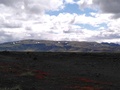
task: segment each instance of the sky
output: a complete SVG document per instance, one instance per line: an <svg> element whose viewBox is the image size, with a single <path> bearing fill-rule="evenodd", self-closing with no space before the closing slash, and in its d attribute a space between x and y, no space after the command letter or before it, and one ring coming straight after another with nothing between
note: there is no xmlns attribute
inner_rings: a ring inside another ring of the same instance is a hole
<svg viewBox="0 0 120 90"><path fill-rule="evenodd" d="M0 43L28 39L48 40L63 41L79 41L98 42L109 42L120 43L120 0L0 0Z"/></svg>

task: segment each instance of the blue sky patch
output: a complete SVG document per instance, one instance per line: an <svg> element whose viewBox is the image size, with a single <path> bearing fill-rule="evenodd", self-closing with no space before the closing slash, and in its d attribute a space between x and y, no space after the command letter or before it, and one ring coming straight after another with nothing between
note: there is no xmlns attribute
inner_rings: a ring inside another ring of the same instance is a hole
<svg viewBox="0 0 120 90"><path fill-rule="evenodd" d="M101 24L100 23L98 27L95 27L89 24L75 24L78 25L81 27L85 29L92 30L99 30L100 27L103 27L107 29L108 28L106 24L104 23Z"/></svg>
<svg viewBox="0 0 120 90"><path fill-rule="evenodd" d="M89 8L85 8L84 10L80 9L79 5L75 4L66 4L64 9L63 9L59 11L47 11L46 13L50 15L55 15L56 16L60 14L61 13L68 13L72 14L75 13L79 15L82 14L86 14L86 16L91 16L90 13L93 12L98 12Z"/></svg>

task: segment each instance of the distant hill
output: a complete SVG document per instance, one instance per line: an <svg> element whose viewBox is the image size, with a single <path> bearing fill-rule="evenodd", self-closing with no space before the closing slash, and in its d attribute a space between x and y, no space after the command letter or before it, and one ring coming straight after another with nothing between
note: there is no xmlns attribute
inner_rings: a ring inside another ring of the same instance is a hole
<svg viewBox="0 0 120 90"><path fill-rule="evenodd" d="M38 52L36 51L43 52L120 52L120 45L118 44L113 43L109 43L103 42L104 43L90 42L85 42L69 41L53 41L37 40L20 40L22 41L17 41L4 43L0 44L0 51L34 51Z"/></svg>

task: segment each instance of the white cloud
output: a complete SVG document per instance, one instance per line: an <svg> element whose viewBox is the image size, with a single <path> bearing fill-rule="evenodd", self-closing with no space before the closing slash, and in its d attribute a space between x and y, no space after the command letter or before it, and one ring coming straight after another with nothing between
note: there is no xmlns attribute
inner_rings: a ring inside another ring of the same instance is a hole
<svg viewBox="0 0 120 90"><path fill-rule="evenodd" d="M74 4L76 2L73 0L66 0L64 1L68 4L69 3L70 4Z"/></svg>
<svg viewBox="0 0 120 90"><path fill-rule="evenodd" d="M116 9L113 9L117 11L108 10L108 9L105 3L106 0L105 1L101 0L76 0L78 1L72 0L1 0L0 3L0 38L0 42L11 41L15 40L28 39L38 39L57 40L67 40L86 41L96 41L100 42L104 41L115 42L120 38L120 25L120 19L117 18L116 20L112 19L111 16L116 16L116 14L119 18L119 14L116 13L120 11ZM64 8L67 3L71 4L75 3L81 7L82 9L87 7L88 8L93 8L93 5L98 6L102 12L93 12L89 14L92 16L88 16L84 14L79 14L61 13L55 16L54 15L50 15L45 13L47 11L58 11ZM89 25L95 28L96 28L96 30L92 30L88 28L83 27L80 25ZM107 25L105 26L107 27L102 26L101 24ZM99 5L101 4L102 6Z"/></svg>
<svg viewBox="0 0 120 90"><path fill-rule="evenodd" d="M104 14L95 14L95 16L94 17L90 16L86 16L85 14L81 15L77 15L76 18L75 23L78 24L86 24L90 25L94 27L98 27L99 25L105 23L106 25L109 21L109 15L104 15L106 14L102 15Z"/></svg>
<svg viewBox="0 0 120 90"><path fill-rule="evenodd" d="M104 41L105 39L105 38L107 39L116 38L113 36L117 34L116 33L112 34L114 31L111 33L107 33L109 32L109 30L105 30L101 29L104 31L98 30L94 31L85 29L86 28L82 28L79 24L87 24L91 25L95 27L100 24L104 22L105 23L112 27L113 24L111 23L115 23L114 19L113 22L110 23L110 21L107 17L107 15L105 16L101 14L96 14L95 17L93 17L82 15L72 14L66 13L62 13L57 16L52 16L45 14L39 17L34 17L34 19L27 20L20 20L22 24L22 27L12 29L8 28L3 28L4 33L6 33L1 36L5 38L1 38L1 42L5 40L6 41L18 40L25 39L32 39L30 38L37 39L55 40L69 40L84 41L88 41L86 40L93 41ZM16 24L20 21L18 19L15 24ZM106 35L108 35L107 38ZM13 23L12 25L14 25Z"/></svg>

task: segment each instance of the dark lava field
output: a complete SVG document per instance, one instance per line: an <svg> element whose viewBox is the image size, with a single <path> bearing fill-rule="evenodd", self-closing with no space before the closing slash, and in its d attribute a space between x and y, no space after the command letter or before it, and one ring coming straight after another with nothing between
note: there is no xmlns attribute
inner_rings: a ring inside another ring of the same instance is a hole
<svg viewBox="0 0 120 90"><path fill-rule="evenodd" d="M0 52L0 90L120 90L120 53L88 53L68 52L64 53L60 52L14 52L2 51L4 52Z"/></svg>

